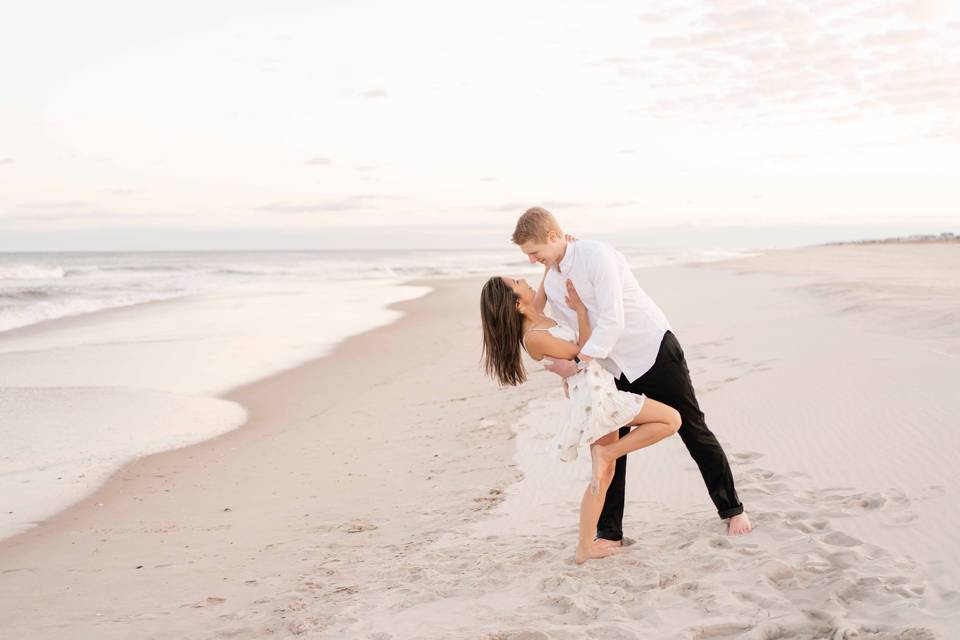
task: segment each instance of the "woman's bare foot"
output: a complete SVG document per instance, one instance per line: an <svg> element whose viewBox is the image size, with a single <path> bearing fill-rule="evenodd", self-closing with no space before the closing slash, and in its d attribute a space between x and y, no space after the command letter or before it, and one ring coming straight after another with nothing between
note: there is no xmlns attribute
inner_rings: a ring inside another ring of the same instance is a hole
<svg viewBox="0 0 960 640"><path fill-rule="evenodd" d="M732 536L741 535L748 533L752 530L752 526L746 513L744 511L743 513L733 516L728 521L728 526L727 533Z"/></svg>
<svg viewBox="0 0 960 640"><path fill-rule="evenodd" d="M598 545L594 542L588 547L584 547L578 544L575 554L575 561L577 565L582 564L588 560L603 558L619 554L619 549L612 547Z"/></svg>

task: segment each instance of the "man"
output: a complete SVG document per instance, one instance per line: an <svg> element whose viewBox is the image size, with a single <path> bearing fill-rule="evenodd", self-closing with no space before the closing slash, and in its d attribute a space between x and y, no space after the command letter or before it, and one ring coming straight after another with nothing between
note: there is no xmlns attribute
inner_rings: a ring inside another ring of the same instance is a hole
<svg viewBox="0 0 960 640"><path fill-rule="evenodd" d="M526 211L518 220L512 239L532 262L545 265L546 271L538 297L546 296L554 313L570 326L578 326L576 314L565 302L565 280L570 279L588 310L592 334L578 356L582 362L596 357L615 377L618 389L648 396L671 406L681 414L682 424L678 432L691 456L697 464L720 518L728 521L728 534L737 536L753 529L736 493L732 472L722 447L707 426L697 401L683 352L662 310L643 292L621 253L601 242L586 240L568 241L554 217L543 208L535 207ZM624 455L616 461L614 478L608 490L597 528L598 544L620 546L622 542L626 460ZM546 368L566 379L578 370L575 362L558 360ZM619 437L629 434L630 427L621 427Z"/></svg>

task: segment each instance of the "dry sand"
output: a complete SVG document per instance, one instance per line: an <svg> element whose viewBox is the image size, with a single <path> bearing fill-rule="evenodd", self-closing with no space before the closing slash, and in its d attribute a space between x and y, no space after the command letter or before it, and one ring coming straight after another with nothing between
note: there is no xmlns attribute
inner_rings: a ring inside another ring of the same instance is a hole
<svg viewBox="0 0 960 640"><path fill-rule="evenodd" d="M748 537L726 538L689 455L677 437L630 456L625 531L631 542L619 557L577 566L572 562L578 500L588 474L587 459L564 466L541 453L563 402L556 379L532 366L532 381L518 389L497 389L479 370L478 280L442 282L425 298L397 306L408 313L393 325L353 338L329 356L227 394L248 408L251 420L240 429L199 445L137 460L124 468L96 494L25 534L0 543L0 627L5 638L510 638L952 638L960 632L960 557L954 535L960 522L960 395L955 390L960 352L960 249L952 245L875 245L810 248L721 263L640 270L641 285L664 307L685 350L708 422L727 449L741 496L757 528Z"/></svg>

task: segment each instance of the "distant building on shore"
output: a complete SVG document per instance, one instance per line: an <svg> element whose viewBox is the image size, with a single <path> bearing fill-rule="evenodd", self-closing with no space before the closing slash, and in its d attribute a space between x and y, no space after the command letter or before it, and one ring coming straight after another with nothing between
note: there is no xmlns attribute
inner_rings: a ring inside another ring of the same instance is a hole
<svg viewBox="0 0 960 640"><path fill-rule="evenodd" d="M952 232L944 232L936 235L932 234L919 234L901 237L896 237L881 239L874 239L827 243L828 246L841 245L859 245L889 243L922 243L931 242L935 243L948 242L960 242L960 236Z"/></svg>

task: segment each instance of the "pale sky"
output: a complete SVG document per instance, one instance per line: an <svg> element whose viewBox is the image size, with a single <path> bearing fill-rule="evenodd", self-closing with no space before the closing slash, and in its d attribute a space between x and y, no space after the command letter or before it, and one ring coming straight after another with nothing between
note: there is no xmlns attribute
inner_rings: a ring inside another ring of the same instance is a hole
<svg viewBox="0 0 960 640"><path fill-rule="evenodd" d="M328 2L284 1L52 2L40 0L8 7L0 27L0 250L55 247L65 233L81 234L93 248L120 248L148 237L218 231L264 238L303 234L389 239L396 228L460 234L466 247L474 229L508 236L516 217L530 205L548 206L566 227L606 234L669 225L832 225L923 226L958 231L960 211L960 0L762 2L731 0L708 2Z"/></svg>

